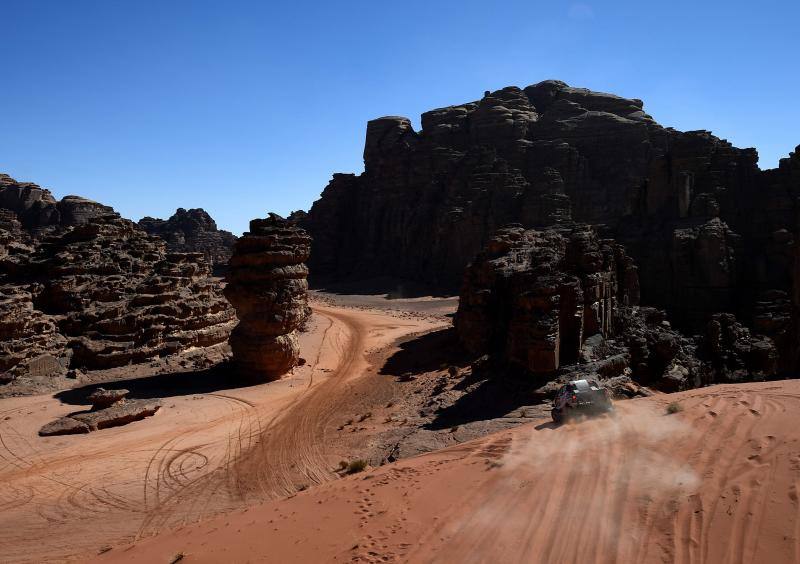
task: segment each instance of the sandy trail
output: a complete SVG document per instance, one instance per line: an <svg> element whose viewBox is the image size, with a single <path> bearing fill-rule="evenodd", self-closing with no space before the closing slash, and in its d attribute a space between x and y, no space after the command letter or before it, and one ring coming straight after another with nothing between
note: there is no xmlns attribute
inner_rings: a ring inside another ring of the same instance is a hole
<svg viewBox="0 0 800 564"><path fill-rule="evenodd" d="M798 487L800 480L800 426L796 425L800 398L800 381L727 385L619 403L617 417L595 419L558 427L544 421L383 467L305 491L287 499L273 501L112 550L97 559L108 562L159 562L184 553L186 562L388 562L458 562L625 563L630 562L733 563L800 562ZM685 410L673 415L665 415L666 403L678 399Z"/></svg>
<svg viewBox="0 0 800 564"><path fill-rule="evenodd" d="M347 401L347 383L356 377L373 376L366 359L367 351L386 346L405 335L441 326L441 319L409 318L382 311L361 311L316 304L313 330L301 336L301 350L309 362L284 380L261 385L215 391L163 398L161 411L145 421L79 436L38 437L41 425L81 407L64 404L50 396L1 399L0 409L0 562L61 560L94 552L104 546L127 541L243 506L254 501L275 498L333 477L325 451L325 425L340 404Z"/></svg>

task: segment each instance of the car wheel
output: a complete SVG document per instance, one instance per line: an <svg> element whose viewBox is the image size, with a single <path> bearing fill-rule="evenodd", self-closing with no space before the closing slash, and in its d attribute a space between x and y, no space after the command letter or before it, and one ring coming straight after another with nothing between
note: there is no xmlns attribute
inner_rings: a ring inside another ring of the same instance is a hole
<svg viewBox="0 0 800 564"><path fill-rule="evenodd" d="M563 421L563 415L561 410L555 408L551 410L551 413L553 421L557 424L561 424Z"/></svg>

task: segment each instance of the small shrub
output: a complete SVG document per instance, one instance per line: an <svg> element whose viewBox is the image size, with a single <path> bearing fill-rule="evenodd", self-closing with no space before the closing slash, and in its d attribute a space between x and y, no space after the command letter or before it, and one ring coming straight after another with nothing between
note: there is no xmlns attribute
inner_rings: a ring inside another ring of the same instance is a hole
<svg viewBox="0 0 800 564"><path fill-rule="evenodd" d="M175 564L183 560L185 556L185 554L181 552L182 553L178 553L172 557L169 561L169 564Z"/></svg>
<svg viewBox="0 0 800 564"><path fill-rule="evenodd" d="M359 417L359 422L363 422L364 421L372 416L372 413L370 412L364 414Z"/></svg>
<svg viewBox="0 0 800 564"><path fill-rule="evenodd" d="M452 377L457 377L459 372L457 367L451 365L448 369L448 374Z"/></svg>
<svg viewBox="0 0 800 564"><path fill-rule="evenodd" d="M678 402L672 402L667 405L666 409L666 413L669 414L674 414L683 411L683 406Z"/></svg>
<svg viewBox="0 0 800 564"><path fill-rule="evenodd" d="M345 471L348 467L349 463L347 461L343 460L339 462L339 470L341 471Z"/></svg>
<svg viewBox="0 0 800 564"><path fill-rule="evenodd" d="M347 474L353 474L361 472L365 470L368 465L367 461L363 459L356 459L358 460L351 461L348 465L346 471Z"/></svg>

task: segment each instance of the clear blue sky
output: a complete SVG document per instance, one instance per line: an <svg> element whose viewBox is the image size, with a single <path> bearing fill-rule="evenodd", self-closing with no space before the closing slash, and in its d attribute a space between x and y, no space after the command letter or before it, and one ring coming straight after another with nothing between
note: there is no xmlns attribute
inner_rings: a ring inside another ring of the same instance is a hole
<svg viewBox="0 0 800 564"><path fill-rule="evenodd" d="M204 207L223 227L240 233L252 217L310 207L334 172L360 172L366 120L383 115L407 115L418 125L421 111L480 98L484 90L557 78L572 84L644 99L645 109L663 124L682 129L710 129L738 146L758 148L762 167L772 167L800 142L800 1L768 1L550 2L505 0L323 2L150 1L0 0L3 33L0 43L0 171L50 188L56 195L79 194L114 206L124 217L168 216L178 207Z"/></svg>

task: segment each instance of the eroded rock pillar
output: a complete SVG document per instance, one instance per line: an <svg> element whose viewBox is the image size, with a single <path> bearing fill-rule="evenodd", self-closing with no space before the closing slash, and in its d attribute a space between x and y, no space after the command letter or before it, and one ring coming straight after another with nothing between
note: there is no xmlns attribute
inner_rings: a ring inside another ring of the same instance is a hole
<svg viewBox="0 0 800 564"><path fill-rule="evenodd" d="M270 214L270 218L251 220L250 230L237 240L229 266L225 295L236 310L240 322L229 337L234 360L241 375L268 380L277 379L297 364L299 356L297 330L308 315L307 294L307 268L305 262L309 256L311 239L304 230L275 214Z"/></svg>

